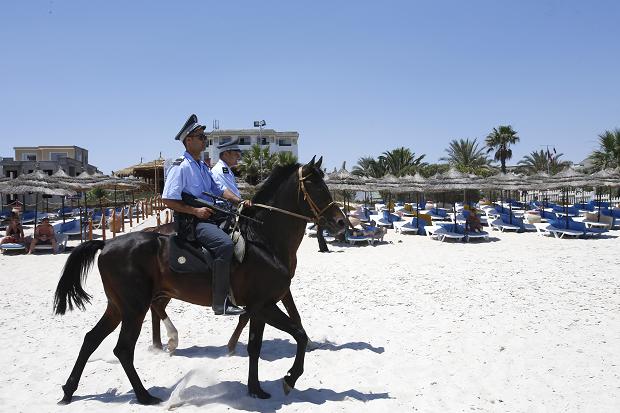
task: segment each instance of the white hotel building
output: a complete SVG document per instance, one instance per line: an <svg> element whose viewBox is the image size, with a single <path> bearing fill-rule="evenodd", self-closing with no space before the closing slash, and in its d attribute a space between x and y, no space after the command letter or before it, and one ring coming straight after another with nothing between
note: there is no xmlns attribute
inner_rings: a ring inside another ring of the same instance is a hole
<svg viewBox="0 0 620 413"><path fill-rule="evenodd" d="M259 144L264 148L268 146L271 153L282 152L289 152L298 158L298 146L299 132L291 131L278 132L273 129L263 129L260 131L257 129L221 130L217 129L205 134L208 136L207 147L204 153L204 157L205 161L209 160L210 164L213 165L219 160L219 152L217 146L236 138L239 138L239 145L243 152L249 151L252 145Z"/></svg>

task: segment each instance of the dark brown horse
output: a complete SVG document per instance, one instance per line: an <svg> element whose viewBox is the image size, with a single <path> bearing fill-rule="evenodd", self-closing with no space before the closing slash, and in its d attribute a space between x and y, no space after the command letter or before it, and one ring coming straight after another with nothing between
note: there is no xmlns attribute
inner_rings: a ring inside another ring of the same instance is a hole
<svg viewBox="0 0 620 413"><path fill-rule="evenodd" d="M203 306L211 306L211 274L178 274L170 271L168 257L168 236L155 233L135 232L104 242L99 240L86 242L75 248L68 258L55 294L55 313L62 314L76 306L83 309L90 296L82 289L82 282L100 249L98 265L108 302L107 309L95 327L87 333L74 366L63 388L64 395L61 402L69 403L76 390L87 360L104 339L121 324L119 339L114 351L127 375L139 402L145 404L154 404L162 401L148 393L140 380L133 363L135 346L143 320L154 299L166 297L178 299ZM290 334L297 343L295 361L283 380L283 389L287 394L302 374L307 338L305 331L275 305L289 292L291 270L296 264L296 252L304 235L305 221L293 216L254 207L243 212L263 222L263 226L243 219L240 226L246 240L246 253L243 263L231 267L231 286L237 303L245 305L250 317L248 390L252 397L267 398L271 396L262 390L258 378L258 363L265 323ZM309 164L277 167L253 199L253 203L262 203L314 219L335 234L345 230L345 217L333 201L323 178L320 159L315 165L314 158Z"/></svg>
<svg viewBox="0 0 620 413"><path fill-rule="evenodd" d="M168 337L167 348L170 353L174 352L178 346L178 332L169 316L165 310L171 299L170 297L160 297L153 300L151 304L152 336L153 348L163 349L161 338L160 324L162 320ZM229 340L227 346L230 355L235 353L237 344L241 334L251 318L247 312L238 317L238 323ZM289 316L298 326L303 328L300 316L289 288L287 293L281 300ZM153 232L165 235L172 235L176 233L173 222L154 227L145 228L142 232ZM308 338L308 352L317 346ZM292 264L290 278L294 276L296 265Z"/></svg>

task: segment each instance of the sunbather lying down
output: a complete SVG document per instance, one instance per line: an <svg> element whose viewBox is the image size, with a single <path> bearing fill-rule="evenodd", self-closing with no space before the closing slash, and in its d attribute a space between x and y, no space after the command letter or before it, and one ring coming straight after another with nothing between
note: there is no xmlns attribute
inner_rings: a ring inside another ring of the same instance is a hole
<svg viewBox="0 0 620 413"><path fill-rule="evenodd" d="M381 238L388 232L386 228L376 226L376 223L372 220L370 224L362 223L359 219L357 223L351 222L353 226L352 235L355 236L367 236L372 237L376 239Z"/></svg>

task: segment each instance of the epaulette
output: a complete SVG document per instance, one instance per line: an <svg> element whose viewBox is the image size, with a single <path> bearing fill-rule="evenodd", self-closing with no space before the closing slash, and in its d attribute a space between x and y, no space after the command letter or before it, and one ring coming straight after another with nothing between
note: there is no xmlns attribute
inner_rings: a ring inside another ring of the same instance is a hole
<svg viewBox="0 0 620 413"><path fill-rule="evenodd" d="M173 166L177 166L181 164L184 159L183 157L176 159L172 164Z"/></svg>

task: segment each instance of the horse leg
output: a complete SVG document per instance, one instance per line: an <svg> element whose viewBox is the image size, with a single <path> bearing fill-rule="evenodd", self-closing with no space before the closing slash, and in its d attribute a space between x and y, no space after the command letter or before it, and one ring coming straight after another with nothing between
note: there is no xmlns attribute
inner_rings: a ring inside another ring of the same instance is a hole
<svg viewBox="0 0 620 413"><path fill-rule="evenodd" d="M307 336L303 328L297 324L283 312L278 308L276 304L271 304L258 311L257 315L268 324L280 330L291 334L297 343L297 347L295 360L291 368L283 379L283 390L287 395L294 386L296 382L303 372L305 353L308 340Z"/></svg>
<svg viewBox="0 0 620 413"><path fill-rule="evenodd" d="M290 318L300 327L303 329L303 327L300 316L292 296L290 289L285 296L281 300L288 313ZM308 338L307 351L311 351L316 349L320 347L320 345L316 343L309 339Z"/></svg>
<svg viewBox="0 0 620 413"><path fill-rule="evenodd" d="M120 314L114 306L109 303L103 315L96 325L85 335L84 340L77 359L68 379L62 387L64 394L63 399L59 402L62 404L67 404L71 402L72 396L76 390L87 360L109 334L116 329L121 319Z"/></svg>
<svg viewBox="0 0 620 413"><path fill-rule="evenodd" d="M162 400L149 394L149 393L144 387L134 367L134 354L136 342L140 333L141 327L148 308L147 306L142 312L129 315L125 314L123 317L119 338L116 346L113 351L116 356L119 360L134 390L134 392L139 403L149 405L160 403Z"/></svg>
<svg viewBox="0 0 620 413"><path fill-rule="evenodd" d="M250 319L249 313L245 313L240 315L238 319L238 323L233 333L230 338L227 346L229 355L235 354L236 350L236 346L242 332L245 327Z"/></svg>
<svg viewBox="0 0 620 413"><path fill-rule="evenodd" d="M263 337L265 322L256 318L252 318L250 321L250 329L248 345L247 347L250 361L249 362L248 385L249 395L255 398L266 399L271 398L270 394L262 390L258 377L258 364Z"/></svg>
<svg viewBox="0 0 620 413"><path fill-rule="evenodd" d="M160 327L159 320L163 321L167 333L168 339L167 347L169 352L172 353L178 348L178 332L165 311L166 307L170 301L170 298L165 297L156 300L152 302L151 307L153 330L153 346L162 350L160 331Z"/></svg>

